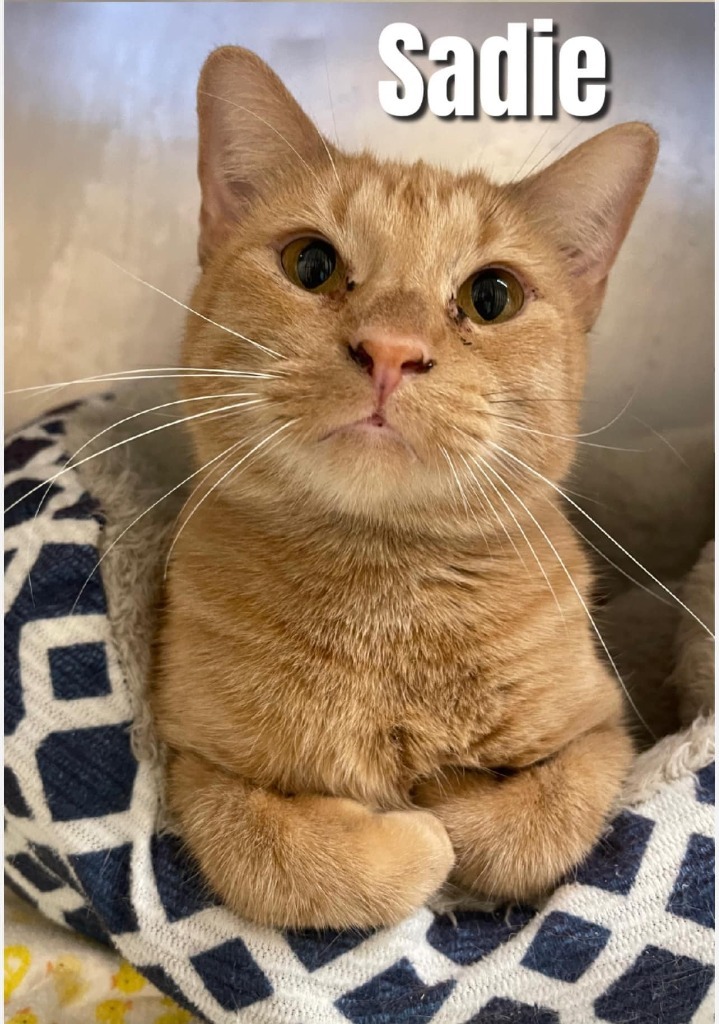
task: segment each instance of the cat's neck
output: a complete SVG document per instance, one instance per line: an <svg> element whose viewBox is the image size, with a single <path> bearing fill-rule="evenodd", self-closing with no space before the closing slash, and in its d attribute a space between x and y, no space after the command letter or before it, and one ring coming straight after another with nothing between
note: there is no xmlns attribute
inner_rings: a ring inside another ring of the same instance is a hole
<svg viewBox="0 0 719 1024"><path fill-rule="evenodd" d="M193 593L199 615L212 622L253 614L271 621L279 620L314 634L329 630L335 644L344 645L342 629L348 628L346 656L352 657L352 637L362 636L387 658L408 623L423 624L427 643L446 633L461 637L463 629L476 632L477 622L500 623L515 614L518 607L546 607L548 594L567 591L566 571L572 574L583 591L587 584L584 562L573 531L549 504L534 513L547 537L552 530L553 551L549 553L536 524L522 526L526 534L508 532L503 543L489 544L477 522L460 528L456 520L441 522L441 530L401 530L287 505L271 508L250 501L240 504L208 501L183 531L174 551L170 584Z"/></svg>
<svg viewBox="0 0 719 1024"><path fill-rule="evenodd" d="M521 565L524 557L519 551L526 539L518 520L500 521L498 517L482 519L463 510L434 515L375 518L348 515L315 506L309 507L298 502L262 502L249 500L238 502L212 501L194 525L195 536L203 538L203 545L223 549L226 559L255 557L259 560L290 561L295 567L304 566L311 575L322 573L333 575L342 568L348 571L391 570L393 574L422 566L453 565L461 571L491 575L493 568L504 572L516 564ZM545 517L546 511L534 513L537 520Z"/></svg>

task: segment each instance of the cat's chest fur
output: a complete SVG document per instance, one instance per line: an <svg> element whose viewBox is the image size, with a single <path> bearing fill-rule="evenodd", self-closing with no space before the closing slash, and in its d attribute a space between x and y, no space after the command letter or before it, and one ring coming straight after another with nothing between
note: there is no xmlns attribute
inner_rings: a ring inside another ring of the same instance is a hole
<svg viewBox="0 0 719 1024"><path fill-rule="evenodd" d="M249 780L289 792L330 792L389 807L406 801L416 780L447 764L497 766L517 757L529 761L554 745L568 718L543 676L566 670L567 650L561 651L558 613L544 590L529 579L522 592L517 590L517 565L497 568L478 552L449 553L440 546L404 556L382 538L383 550L360 557L350 544L340 553L318 537L275 549L273 540L250 528L230 538L219 529L184 534L170 586L155 699L161 731L171 747L187 746ZM583 659L587 654L578 640L574 646Z"/></svg>

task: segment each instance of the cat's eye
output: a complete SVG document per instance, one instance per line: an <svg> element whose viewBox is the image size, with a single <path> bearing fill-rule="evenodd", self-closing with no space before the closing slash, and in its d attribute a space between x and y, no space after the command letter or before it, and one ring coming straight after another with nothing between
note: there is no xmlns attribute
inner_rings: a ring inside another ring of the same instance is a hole
<svg viewBox="0 0 719 1024"><path fill-rule="evenodd" d="M524 300L524 292L516 278L509 272L502 268L485 268L466 280L459 290L457 297L457 303L464 313L478 325L493 325L501 323L516 315L522 307Z"/></svg>
<svg viewBox="0 0 719 1024"><path fill-rule="evenodd" d="M328 242L319 238L304 237L296 239L288 244L281 252L281 262L286 275L295 285L306 290L318 293L326 293L337 289L341 284L345 271L345 267L333 246Z"/></svg>

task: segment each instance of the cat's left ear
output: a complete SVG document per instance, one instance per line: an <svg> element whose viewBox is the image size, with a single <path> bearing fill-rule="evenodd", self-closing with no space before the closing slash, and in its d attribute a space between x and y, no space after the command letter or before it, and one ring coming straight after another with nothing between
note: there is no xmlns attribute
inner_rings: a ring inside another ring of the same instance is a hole
<svg viewBox="0 0 719 1024"><path fill-rule="evenodd" d="M623 124L609 129L578 147L546 169L520 183L515 193L530 217L558 248L573 280L578 312L586 331L591 328L600 310L609 273L651 177L658 150L658 137L649 125L637 122Z"/></svg>

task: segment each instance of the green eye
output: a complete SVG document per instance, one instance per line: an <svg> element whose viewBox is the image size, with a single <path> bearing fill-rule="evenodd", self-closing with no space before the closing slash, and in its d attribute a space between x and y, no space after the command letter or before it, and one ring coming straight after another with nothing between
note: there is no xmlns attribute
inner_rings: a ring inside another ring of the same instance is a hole
<svg viewBox="0 0 719 1024"><path fill-rule="evenodd" d="M506 270L498 268L487 268L467 279L459 290L457 298L458 304L465 314L476 323L481 325L501 323L516 315L522 307L524 300L524 294L521 286L514 276Z"/></svg>
<svg viewBox="0 0 719 1024"><path fill-rule="evenodd" d="M306 290L321 293L332 291L339 287L346 270L333 245L321 239L304 237L290 242L281 253L282 266L288 278L296 285Z"/></svg>

